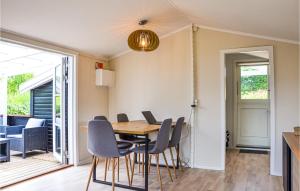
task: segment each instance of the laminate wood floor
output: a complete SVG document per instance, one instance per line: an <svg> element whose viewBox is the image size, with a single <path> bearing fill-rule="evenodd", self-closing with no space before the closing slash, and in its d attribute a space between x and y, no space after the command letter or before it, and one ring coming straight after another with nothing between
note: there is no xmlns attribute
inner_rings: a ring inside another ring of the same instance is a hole
<svg viewBox="0 0 300 191"><path fill-rule="evenodd" d="M217 171L185 168L183 172L178 172L178 176L173 183L170 180L166 169L161 168L163 177L163 186L164 190L179 191L283 191L281 177L271 176L269 174L269 155L258 154L240 153L236 150L227 150L226 171ZM85 190L90 164L78 167L73 167L34 179L5 189L5 191L81 191ZM159 184L156 175L156 168L152 166L149 178L150 190L159 190ZM112 187L91 182L89 191L110 191ZM120 182L126 184L127 182L125 167L124 163L122 161L121 165ZM133 181L135 185L143 185L143 179L141 174L136 173ZM98 170L98 178L103 178L104 163L99 163L97 170ZM125 189L116 188L116 190L124 191ZM111 178L111 173L109 173L108 180ZM135 171L138 172L137 167Z"/></svg>

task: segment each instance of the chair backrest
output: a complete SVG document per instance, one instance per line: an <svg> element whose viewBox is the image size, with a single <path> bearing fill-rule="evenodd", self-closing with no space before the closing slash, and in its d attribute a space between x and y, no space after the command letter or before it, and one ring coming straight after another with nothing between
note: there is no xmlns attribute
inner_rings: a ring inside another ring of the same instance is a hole
<svg viewBox="0 0 300 191"><path fill-rule="evenodd" d="M117 121L120 122L129 122L129 120L128 116L124 113L119 113L121 114L117 114ZM123 134L119 134L119 138L122 140L127 140L131 141L134 140L135 136L133 135Z"/></svg>
<svg viewBox="0 0 300 191"><path fill-rule="evenodd" d="M184 124L184 117L179 117L177 121L174 129L173 130L170 143L170 146L174 147L178 145L180 141L181 137L182 128Z"/></svg>
<svg viewBox="0 0 300 191"><path fill-rule="evenodd" d="M124 113L119 113L121 114L117 114L117 121L120 122L129 122L128 116Z"/></svg>
<svg viewBox="0 0 300 191"><path fill-rule="evenodd" d="M118 150L116 138L112 127L110 122L105 120L93 120L89 122L88 127L88 150L92 155L106 157L118 157L119 155L119 150Z"/></svg>
<svg viewBox="0 0 300 191"><path fill-rule="evenodd" d="M151 111L142 111L142 113L149 125L150 124L156 124L157 122L157 121Z"/></svg>
<svg viewBox="0 0 300 191"><path fill-rule="evenodd" d="M169 135L172 124L172 119L167 119L165 120L164 120L158 133L155 145L152 151L150 152L157 153L161 153L168 147L169 141Z"/></svg>
<svg viewBox="0 0 300 191"><path fill-rule="evenodd" d="M44 119L30 118L27 123L25 127L26 128L32 128L39 127L43 127L45 126L45 122L46 120Z"/></svg>
<svg viewBox="0 0 300 191"><path fill-rule="evenodd" d="M96 116L95 115L94 120L104 120L108 121L108 119L104 116Z"/></svg>

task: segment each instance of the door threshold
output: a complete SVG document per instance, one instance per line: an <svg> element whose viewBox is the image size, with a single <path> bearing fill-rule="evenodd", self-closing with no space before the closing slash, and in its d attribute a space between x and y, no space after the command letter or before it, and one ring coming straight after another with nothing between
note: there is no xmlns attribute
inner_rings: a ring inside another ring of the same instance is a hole
<svg viewBox="0 0 300 191"><path fill-rule="evenodd" d="M236 146L236 149L243 150L243 149L246 150L253 150L266 151L270 151L270 148L264 147L257 147L243 146Z"/></svg>

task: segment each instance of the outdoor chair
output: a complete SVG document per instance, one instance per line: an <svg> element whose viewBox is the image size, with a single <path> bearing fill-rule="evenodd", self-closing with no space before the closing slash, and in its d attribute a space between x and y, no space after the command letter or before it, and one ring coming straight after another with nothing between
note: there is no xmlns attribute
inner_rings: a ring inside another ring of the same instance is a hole
<svg viewBox="0 0 300 191"><path fill-rule="evenodd" d="M44 150L48 153L48 131L46 125L46 120L42 119L30 118L25 126L24 125L12 126L0 126L0 131L4 133L6 138L10 138L10 149L14 151L17 151L22 152L22 157L26 159L26 153L27 151L38 150Z"/></svg>

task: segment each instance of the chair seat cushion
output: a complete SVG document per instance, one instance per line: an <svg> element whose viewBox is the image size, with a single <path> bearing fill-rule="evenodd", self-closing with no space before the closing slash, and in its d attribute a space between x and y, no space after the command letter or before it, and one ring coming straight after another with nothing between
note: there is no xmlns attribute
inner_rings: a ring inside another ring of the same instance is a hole
<svg viewBox="0 0 300 191"><path fill-rule="evenodd" d="M176 145L171 144L171 141L169 141L168 147L175 147ZM156 144L156 140L154 141L152 141L148 144L151 145L155 145Z"/></svg>
<svg viewBox="0 0 300 191"><path fill-rule="evenodd" d="M129 149L119 149L119 152L120 156L124 156L130 154L132 151Z"/></svg>
<svg viewBox="0 0 300 191"><path fill-rule="evenodd" d="M142 146L136 147L135 146L132 150L131 148L132 152L139 153L145 153L145 145ZM151 155L152 153L151 152L153 149L155 145L153 145L151 144L150 146L150 143L148 147L148 151Z"/></svg>
<svg viewBox="0 0 300 191"><path fill-rule="evenodd" d="M134 137L136 138L129 140L123 140L129 142L130 142L134 144L145 144L146 143L145 138ZM152 140L148 139L146 140L149 142Z"/></svg>
<svg viewBox="0 0 300 191"><path fill-rule="evenodd" d="M8 137L6 138L17 138L21 139L22 138L22 134L11 134L6 136Z"/></svg>
<svg viewBox="0 0 300 191"><path fill-rule="evenodd" d="M30 118L27 123L25 127L26 128L27 128L42 127L44 123L45 120L43 119Z"/></svg>
<svg viewBox="0 0 300 191"><path fill-rule="evenodd" d="M131 143L127 142L117 141L117 145L119 149L128 149L132 147L134 145Z"/></svg>

